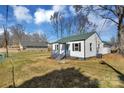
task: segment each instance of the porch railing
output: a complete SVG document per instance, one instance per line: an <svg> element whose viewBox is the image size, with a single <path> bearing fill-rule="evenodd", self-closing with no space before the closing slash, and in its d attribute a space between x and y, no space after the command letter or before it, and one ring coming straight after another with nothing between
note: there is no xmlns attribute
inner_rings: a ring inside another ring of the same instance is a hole
<svg viewBox="0 0 124 93"><path fill-rule="evenodd" d="M69 57L70 55L70 51L65 51L67 52L63 51L64 52L60 54L59 51L57 51L53 50L51 53L52 58L58 59L62 59L66 57Z"/></svg>

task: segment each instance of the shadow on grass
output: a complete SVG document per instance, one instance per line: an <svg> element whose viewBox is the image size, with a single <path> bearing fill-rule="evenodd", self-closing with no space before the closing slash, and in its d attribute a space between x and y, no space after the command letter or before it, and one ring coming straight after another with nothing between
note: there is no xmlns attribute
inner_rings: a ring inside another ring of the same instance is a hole
<svg viewBox="0 0 124 93"><path fill-rule="evenodd" d="M35 77L34 77L31 79L26 81L22 84L16 87L21 88L41 88L39 87L44 88L70 88L77 87L82 88L80 87L85 88L95 88L99 87L99 85L98 80L94 79L91 80L90 77L88 77L80 73L79 70L72 67L72 68L63 69L59 70L55 70L43 76Z"/></svg>
<svg viewBox="0 0 124 93"><path fill-rule="evenodd" d="M110 68L116 72L119 76L118 76L120 80L124 82L124 74L119 71L112 66L110 65L106 62L102 60L101 64L108 66Z"/></svg>
<svg viewBox="0 0 124 93"><path fill-rule="evenodd" d="M50 56L46 58L49 59L55 59Z"/></svg>

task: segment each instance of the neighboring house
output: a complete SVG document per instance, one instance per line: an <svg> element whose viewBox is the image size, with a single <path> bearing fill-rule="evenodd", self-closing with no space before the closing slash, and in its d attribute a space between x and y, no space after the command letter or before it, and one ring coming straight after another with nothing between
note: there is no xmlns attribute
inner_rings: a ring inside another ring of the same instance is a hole
<svg viewBox="0 0 124 93"><path fill-rule="evenodd" d="M111 53L112 45L109 43L105 41L103 41L103 45L102 54L106 54Z"/></svg>
<svg viewBox="0 0 124 93"><path fill-rule="evenodd" d="M67 56L74 57L82 58L84 59L90 57L96 56L98 54L104 54L103 52L104 46L102 45L104 45L98 34L95 32L88 32L88 33L76 35L71 36L63 38L57 41L52 44L52 56L55 58L60 58L60 59Z"/></svg>
<svg viewBox="0 0 124 93"><path fill-rule="evenodd" d="M36 42L26 41L22 41L20 45L20 49L23 50L35 50L40 49L41 50L49 48L48 47L48 43L46 42Z"/></svg>

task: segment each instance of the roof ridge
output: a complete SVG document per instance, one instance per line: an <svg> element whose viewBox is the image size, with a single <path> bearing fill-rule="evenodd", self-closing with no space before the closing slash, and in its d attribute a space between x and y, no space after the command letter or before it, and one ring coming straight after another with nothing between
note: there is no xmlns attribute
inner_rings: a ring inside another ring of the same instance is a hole
<svg viewBox="0 0 124 93"><path fill-rule="evenodd" d="M91 36L93 34L97 32L93 31L91 32L89 32L81 34L69 36L65 37L60 39L53 43L58 43L56 42L60 43L63 43L68 42L81 40L85 40Z"/></svg>
<svg viewBox="0 0 124 93"><path fill-rule="evenodd" d="M62 40L64 38L71 37L75 36L88 34L93 33L97 33L95 31L91 31L91 32L84 33L80 33L75 35L68 36L61 38ZM59 39L59 40L60 40L60 39Z"/></svg>

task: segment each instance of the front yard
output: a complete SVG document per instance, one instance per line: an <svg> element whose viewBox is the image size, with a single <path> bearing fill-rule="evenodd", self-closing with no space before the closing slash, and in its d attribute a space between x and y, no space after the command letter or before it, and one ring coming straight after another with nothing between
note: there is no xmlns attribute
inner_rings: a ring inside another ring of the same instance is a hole
<svg viewBox="0 0 124 93"><path fill-rule="evenodd" d="M121 56L117 54L113 54L105 55L102 59L105 62L101 62L101 59L93 58L87 59L88 60L72 59L67 59L61 60L61 64L59 60L52 59L49 52L34 51L30 52L32 51L28 52L24 52L10 53L10 57L9 58L5 60L5 62L0 63L0 87L12 87L12 66L10 61L12 61L14 65L14 72L15 83L16 87L124 87L124 58Z"/></svg>

